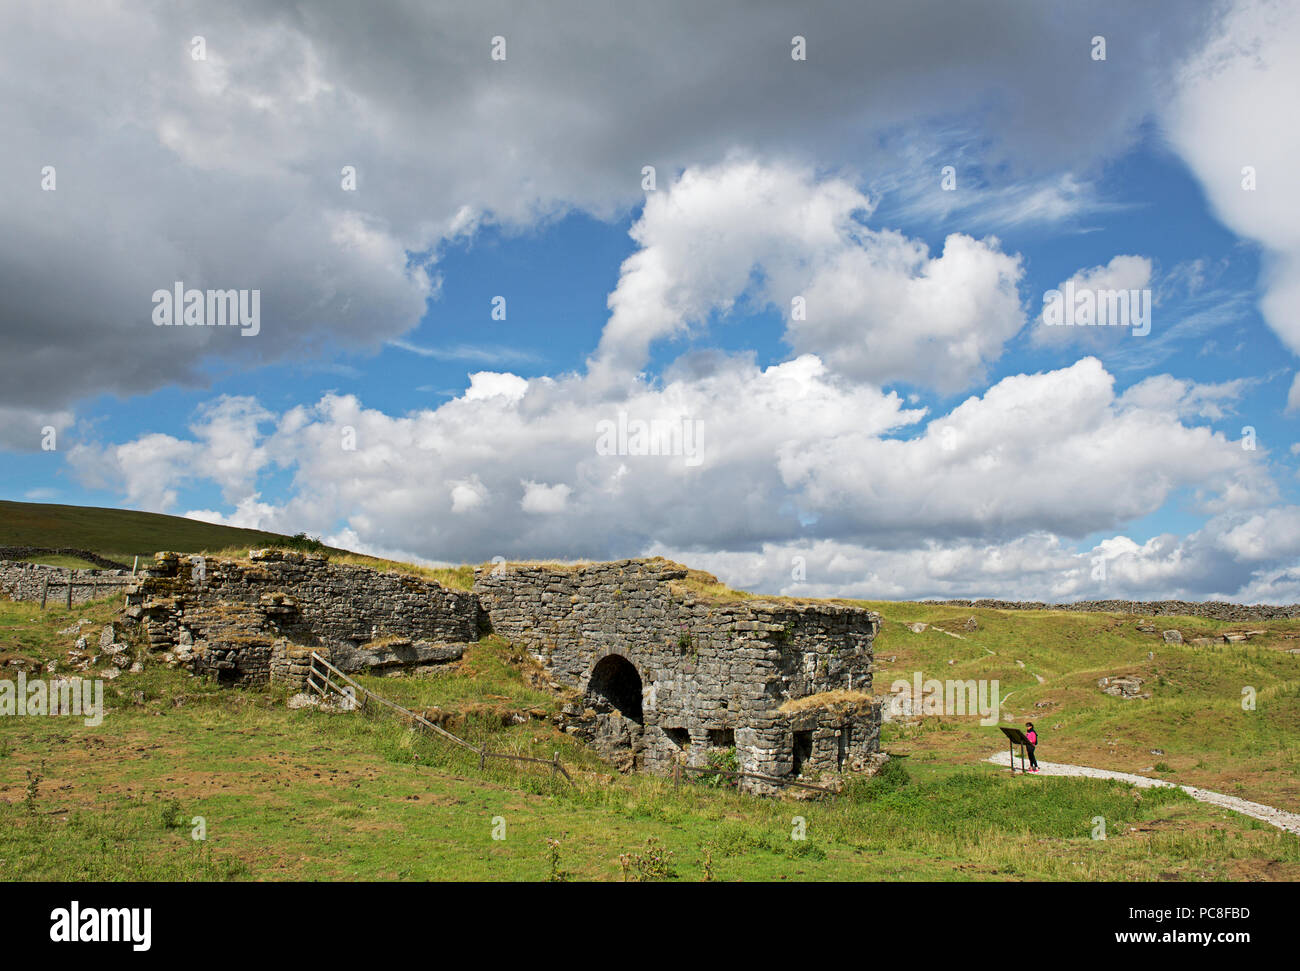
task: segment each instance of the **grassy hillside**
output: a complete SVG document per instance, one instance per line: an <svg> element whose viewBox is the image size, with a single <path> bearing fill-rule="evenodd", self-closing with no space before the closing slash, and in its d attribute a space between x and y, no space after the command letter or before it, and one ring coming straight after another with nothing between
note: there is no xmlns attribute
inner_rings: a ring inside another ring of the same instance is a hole
<svg viewBox="0 0 1300 971"><path fill-rule="evenodd" d="M0 546L30 546L87 550L118 560L136 555L150 555L161 550L195 553L238 547L265 547L283 543L289 538L278 534L210 524L180 517L127 510L7 501L0 501Z"/></svg>
<svg viewBox="0 0 1300 971"><path fill-rule="evenodd" d="M998 679L1003 711L1021 725L1031 719L1042 736L1038 756L1043 759L1143 774L1239 796L1295 812L1300 811L1300 653L1300 620L1232 624L1199 618L1154 618L1154 634L1137 630L1144 619L1129 615L1051 611L1001 611L870 601L885 620L876 644L875 694L886 695L895 679L911 681L916 670L939 680ZM996 728L979 726L976 719L930 717L907 727L892 727L893 747L911 752L913 763L967 761L986 756L1006 742ZM1126 700L1101 693L1097 680L1115 674L1140 676L1152 698ZM1263 630L1245 642L1204 646L1164 643L1160 630L1178 628L1186 640L1233 631ZM1243 687L1255 689L1256 710L1242 710ZM974 615L979 629L965 632L960 625ZM928 622L930 628L914 634L908 624Z"/></svg>
<svg viewBox="0 0 1300 971"><path fill-rule="evenodd" d="M746 880L885 879L1215 880L1300 878L1300 839L1165 789L1142 792L1108 781L1017 776L978 762L992 748L991 729L934 718L902 730L886 725L885 745L903 758L879 779L860 782L832 803L741 797L728 789L617 775L548 722L564 699L539 686L529 660L492 637L471 648L464 660L435 675L366 681L373 689L413 707L435 706L459 719L457 731L502 749L548 758L556 751L575 777L573 786L541 769L493 763L480 770L476 758L412 732L388 715L289 710L282 691L221 689L159 666L106 683L107 716L96 729L74 718L0 718L0 879L547 879L554 875L595 880L642 878ZM1121 632L1060 625L1055 616L986 620L978 653L993 649L1008 680L1020 671L1016 657L1064 686L1079 681L1071 708L1038 721L1060 720L1070 728L1045 732L1045 745L1072 745L1076 726L1091 727L1107 705L1087 705L1083 686L1094 671L1146 651ZM58 632L82 616L91 642L118 605L113 600L68 611L0 601L0 664L45 664L60 657L73 638ZM1163 658L1168 678L1205 702L1237 668L1225 655ZM964 643L937 633L912 635L894 621L881 638L883 650L931 667ZM1197 757L1191 728L1181 726L1170 757L1222 767L1231 747L1209 741ZM1024 655L1015 620L1027 620L1044 647ZM1096 815L1107 820L1108 839L1090 838ZM793 840L795 816L806 821L807 840ZM1296 721L1280 729L1296 749ZM200 816L208 839L190 838ZM1151 706L1165 720L1183 710ZM1080 651L1077 671L1068 669L1071 650ZM1126 716L1145 725L1139 708ZM672 853L663 867L657 847Z"/></svg>

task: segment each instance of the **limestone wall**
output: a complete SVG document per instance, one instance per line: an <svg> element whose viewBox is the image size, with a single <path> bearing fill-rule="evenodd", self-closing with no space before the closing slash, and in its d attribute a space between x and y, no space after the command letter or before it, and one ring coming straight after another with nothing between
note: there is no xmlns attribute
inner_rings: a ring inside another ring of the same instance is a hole
<svg viewBox="0 0 1300 971"><path fill-rule="evenodd" d="M790 720L778 710L786 701L835 690L871 691L872 641L879 628L879 616L863 609L826 603L755 599L718 602L694 595L683 585L689 571L665 560L627 560L574 567L508 566L479 570L474 588L490 617L493 630L530 651L559 682L585 692L597 712L610 717L593 731L597 747L632 747L634 765L665 773L677 759L691 765L707 765L711 754L732 750L746 770L785 776L794 768ZM635 668L642 688L640 722L601 691L599 665L609 657L623 658ZM845 714L840 727L853 723L850 746L863 759L878 750L879 704L864 703L861 710Z"/></svg>
<svg viewBox="0 0 1300 971"><path fill-rule="evenodd" d="M873 768L879 758L880 703L870 698L873 641L880 619L868 610L825 602L754 598L721 600L697 594L699 576L666 560L628 560L571 567L509 566L479 570L473 593L450 590L430 580L331 563L320 555L270 550L255 552L247 562L158 553L129 597L128 615L141 620L152 651L163 659L228 682L301 684L313 645L346 670L404 670L454 661L488 627L535 656L555 680L584 694L569 727L617 766L667 773L677 762L701 768L733 755L741 769L776 776L800 775L815 783L823 772ZM751 782L748 788L771 792L771 786Z"/></svg>
<svg viewBox="0 0 1300 971"><path fill-rule="evenodd" d="M23 546L0 546L0 559L9 560L18 560L31 558L37 556L62 555L78 558L106 570L126 570L130 568L125 564L108 559L92 551L76 548L58 548Z"/></svg>
<svg viewBox="0 0 1300 971"><path fill-rule="evenodd" d="M152 652L226 681L254 683L267 681L275 670L290 671L292 658L276 658L288 649L282 645L317 646L364 663L368 654L359 647L386 638L421 639L439 643L476 641L483 621L478 599L470 593L447 589L434 581L359 567L330 564L324 556L286 551L255 551L248 562L158 553L129 599L128 615L142 620Z"/></svg>
<svg viewBox="0 0 1300 971"><path fill-rule="evenodd" d="M78 570L14 561L0 560L0 592L13 600L40 601L44 590L48 592L48 602L52 604L66 603L68 583L72 583L72 603L80 604L125 591L134 583L129 570Z"/></svg>
<svg viewBox="0 0 1300 971"><path fill-rule="evenodd" d="M919 601L928 605L971 607L1004 610L1047 610L1124 613L1145 616L1193 616L1228 622L1242 622L1300 617L1300 604L1280 605L1247 605L1216 601L1197 602L1175 601L1163 601L1095 600L1056 604L1041 602L1016 602L988 599L967 600L966 599Z"/></svg>

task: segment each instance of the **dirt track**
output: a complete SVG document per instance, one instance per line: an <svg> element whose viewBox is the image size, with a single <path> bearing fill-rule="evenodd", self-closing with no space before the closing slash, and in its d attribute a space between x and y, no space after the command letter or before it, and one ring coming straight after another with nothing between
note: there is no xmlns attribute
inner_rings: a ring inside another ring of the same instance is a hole
<svg viewBox="0 0 1300 971"><path fill-rule="evenodd" d="M1046 762L1039 760L1040 774L1112 779L1129 783L1142 788L1165 787L1178 787L1198 801L1213 804L1268 823L1293 834L1300 835L1300 814L1292 813L1243 799L1189 786L1129 773L1072 765ZM1007 767L1010 756L1007 751L1000 751L984 761Z"/></svg>

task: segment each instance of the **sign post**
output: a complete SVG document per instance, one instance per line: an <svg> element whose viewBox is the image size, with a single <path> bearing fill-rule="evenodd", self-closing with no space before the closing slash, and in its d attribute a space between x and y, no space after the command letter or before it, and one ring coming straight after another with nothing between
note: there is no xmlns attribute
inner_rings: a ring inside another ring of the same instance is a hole
<svg viewBox="0 0 1300 971"><path fill-rule="evenodd" d="M1000 726L1000 730L1006 735L1009 741L1009 762L1012 774L1015 774L1014 761L1016 744L1021 746L1022 775L1025 771L1024 763L1025 757L1025 747L1030 742L1020 729Z"/></svg>

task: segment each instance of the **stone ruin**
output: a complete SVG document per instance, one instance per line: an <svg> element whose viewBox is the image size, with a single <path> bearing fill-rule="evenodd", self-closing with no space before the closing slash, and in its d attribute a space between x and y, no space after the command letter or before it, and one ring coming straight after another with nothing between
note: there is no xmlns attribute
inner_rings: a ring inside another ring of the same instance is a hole
<svg viewBox="0 0 1300 971"><path fill-rule="evenodd" d="M434 665L459 658L467 645L491 631L531 654L556 685L573 690L575 699L564 707L563 727L622 770L668 774L675 766L734 767L768 776L835 783L844 771L872 772L887 758L878 751L882 703L872 698L873 643L881 618L864 608L822 601L711 595L700 591L719 587L713 578L659 558L575 565L502 565L477 570L472 591L451 590L430 579L331 562L323 555L264 549L245 562L159 553L128 594L127 616L139 620L154 656L225 683L304 683L313 649L346 672L384 673ZM747 778L745 788L768 793L776 786Z"/></svg>
<svg viewBox="0 0 1300 971"><path fill-rule="evenodd" d="M717 763L733 750L739 767L758 774L815 779L825 772L872 771L879 765L880 702L872 700L872 647L880 616L862 608L825 602L754 598L716 600L692 591L690 570L660 558L573 566L515 566L478 570L474 587L495 632L528 650L558 682L582 692L586 717L575 732L589 739L603 757L625 768L667 774L677 762L698 767Z"/></svg>

